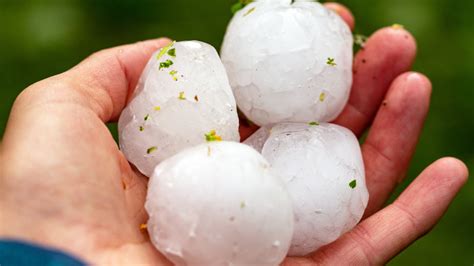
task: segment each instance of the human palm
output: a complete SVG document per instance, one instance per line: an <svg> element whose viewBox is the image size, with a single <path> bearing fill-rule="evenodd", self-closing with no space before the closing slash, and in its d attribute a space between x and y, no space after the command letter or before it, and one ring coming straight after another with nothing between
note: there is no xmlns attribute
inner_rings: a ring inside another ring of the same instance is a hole
<svg viewBox="0 0 474 266"><path fill-rule="evenodd" d="M169 263L152 245L145 230L140 229L140 225L146 222L147 216L143 209L148 179L131 167L117 146L105 123L116 121L131 96L146 62L154 51L168 43L168 39L159 39L113 48L96 53L69 71L34 84L21 94L14 105L0 151L0 236L23 239L63 249L95 264L149 264L156 265ZM350 129L359 137L371 124L371 128L362 148L370 198L363 222L335 242L304 258L287 258L284 265L327 264L383 264L432 228L441 217L467 178L467 170L463 163L452 158L438 160L426 169L402 194L395 202L381 209L395 187L404 177L428 111L431 85L428 79L418 73L406 73L415 57L416 45L410 34L399 27L383 28L374 34L355 58L353 90L348 105L335 122ZM338 4L328 4L336 11L353 27L353 19L348 10ZM241 135L245 138L255 131L255 127L241 125Z"/></svg>

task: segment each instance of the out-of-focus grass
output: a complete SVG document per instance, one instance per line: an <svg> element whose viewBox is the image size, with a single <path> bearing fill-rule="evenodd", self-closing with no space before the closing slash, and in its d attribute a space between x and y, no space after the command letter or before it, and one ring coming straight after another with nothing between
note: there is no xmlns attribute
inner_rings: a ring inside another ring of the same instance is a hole
<svg viewBox="0 0 474 266"><path fill-rule="evenodd" d="M199 39L219 47L228 21L232 17L229 11L231 0L214 0L202 1L180 0L168 1L158 0L0 0L0 79L2 83L0 90L0 137L3 133L11 105L20 91L36 81L66 70L79 62L94 51L104 48L145 39L167 36L179 40ZM402 0L396 1L358 0L341 0L352 9L357 19L357 32L367 35L381 27L397 23L402 24L415 35L418 41L419 55L414 69L426 74L432 79L434 87L431 112L408 174L409 179L398 189L398 193L427 165L442 156L451 155L463 159L470 168L474 167L474 51L474 25L472 15L474 2L465 0ZM448 212L432 233L418 241L390 263L393 265L472 265L474 260L474 186L470 182L461 192Z"/></svg>

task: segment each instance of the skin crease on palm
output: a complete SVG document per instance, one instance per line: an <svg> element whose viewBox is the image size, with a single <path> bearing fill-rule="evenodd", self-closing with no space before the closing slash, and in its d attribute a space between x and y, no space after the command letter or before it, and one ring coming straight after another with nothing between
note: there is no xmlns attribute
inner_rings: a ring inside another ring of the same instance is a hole
<svg viewBox="0 0 474 266"><path fill-rule="evenodd" d="M108 49L94 54L69 71L36 83L21 93L14 104L0 150L0 237L21 239L61 249L94 264L137 264L168 265L166 259L154 249L145 231L139 228L147 219L144 207L147 180L130 166L118 148L104 123L116 121L132 94L142 70L153 52L168 43L169 39L159 39ZM348 105L335 122L350 129L359 136L371 125L369 134L362 148L366 170L370 201L363 220L358 226L333 243L304 258L287 258L283 265L377 265L385 263L431 229L440 219L459 190L467 180L468 173L465 165L457 159L446 158L436 161L422 172L394 203L383 207L394 188L403 180L428 111L431 91L430 81L421 74L408 72L416 55L416 45L412 36L404 29L388 27L374 33L356 57L354 65L354 85ZM326 4L339 14L353 29L354 20L349 10L338 4ZM241 126L241 135L245 138L255 131L254 127Z"/></svg>

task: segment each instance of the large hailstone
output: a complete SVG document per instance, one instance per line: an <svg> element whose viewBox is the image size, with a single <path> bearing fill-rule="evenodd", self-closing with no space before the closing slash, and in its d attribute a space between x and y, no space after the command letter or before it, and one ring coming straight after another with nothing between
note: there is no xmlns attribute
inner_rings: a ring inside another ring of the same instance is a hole
<svg viewBox="0 0 474 266"><path fill-rule="evenodd" d="M235 14L227 29L221 52L221 56L229 77L239 108L250 120L259 125L266 125L282 122L333 121L343 109L348 99L352 82L353 39L349 28L340 17L317 2L305 0L256 0Z"/></svg>
<svg viewBox="0 0 474 266"><path fill-rule="evenodd" d="M280 178L273 175L267 162L258 152L243 144L232 142L213 142L185 150L161 163L155 170L150 180L145 207L149 215L148 229L153 245L176 265L278 265L286 256L293 233L293 213L289 196Z"/></svg>
<svg viewBox="0 0 474 266"><path fill-rule="evenodd" d="M272 169L282 177L292 198L295 217L295 225L294 234L289 254L293 256L302 256L316 250L320 247L332 242L351 229L360 221L368 202L368 193L365 181L364 165L359 144L356 138L350 130L331 124L313 122L309 124L287 123L278 125L272 128L262 128L245 142L261 152L271 165Z"/></svg>
<svg viewBox="0 0 474 266"><path fill-rule="evenodd" d="M232 93L225 70L215 49L208 44L196 41L174 43L156 52L151 58L143 72L132 101L128 105L122 113L119 122L119 135L121 148L128 160L136 166L143 174L150 176L153 170L158 163L184 149L204 142L210 138L216 138L233 141L239 141L238 122L235 99Z"/></svg>

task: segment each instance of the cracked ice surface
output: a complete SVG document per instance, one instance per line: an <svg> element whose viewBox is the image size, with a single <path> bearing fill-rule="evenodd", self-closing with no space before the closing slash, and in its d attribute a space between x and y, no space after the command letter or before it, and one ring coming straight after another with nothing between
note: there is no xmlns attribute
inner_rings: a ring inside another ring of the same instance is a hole
<svg viewBox="0 0 474 266"><path fill-rule="evenodd" d="M120 146L128 160L136 166L145 176L150 176L158 163L184 149L205 142L205 135L213 130L224 140L239 141L238 122L235 100L232 93L225 70L215 49L208 44L196 41L178 42L162 49L153 54L144 71L137 86L133 99L123 111L119 121L119 134Z"/></svg>
<svg viewBox="0 0 474 266"><path fill-rule="evenodd" d="M336 125L324 123L318 126L296 123L283 123L270 129L262 128L244 143L255 147L260 148L263 156L269 161L273 170L281 176L286 184L292 198L295 217L295 230L289 254L294 256L299 255L305 255L335 240L343 234L351 229L360 221L368 202L368 192L366 188L364 166L358 141L351 131ZM356 179L356 185L353 189L349 184ZM266 141L261 139L268 137Z"/></svg>
<svg viewBox="0 0 474 266"><path fill-rule="evenodd" d="M353 39L349 28L339 16L318 3L309 1L295 1L292 5L290 0L270 1L254 1L235 15L228 27L221 52L223 62L225 66L239 107L248 118L259 125L267 125L282 122L330 121L336 118L347 102L352 82ZM336 65L328 64L328 58L333 58Z"/></svg>

